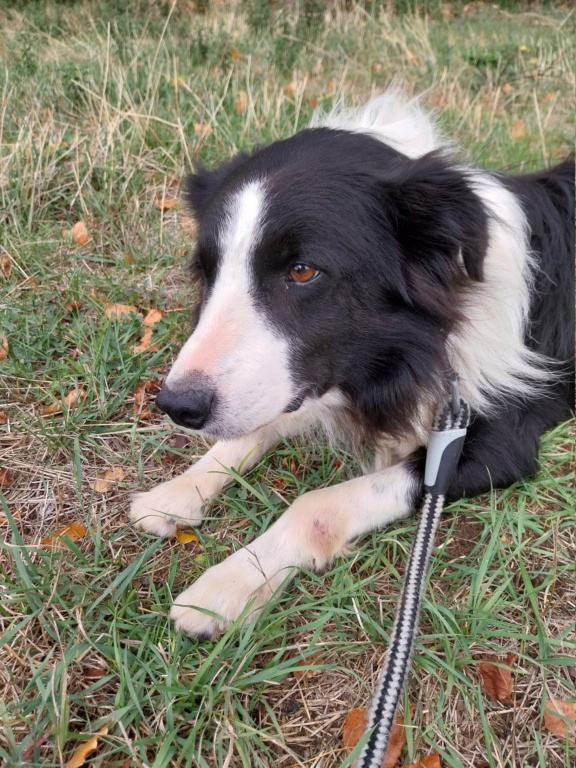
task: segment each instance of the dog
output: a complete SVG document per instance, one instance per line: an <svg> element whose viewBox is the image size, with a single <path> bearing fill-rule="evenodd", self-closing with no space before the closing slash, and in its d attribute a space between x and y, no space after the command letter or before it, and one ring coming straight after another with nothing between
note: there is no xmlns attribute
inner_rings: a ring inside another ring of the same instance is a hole
<svg viewBox="0 0 576 768"><path fill-rule="evenodd" d="M373 469L363 476L301 495L264 534L211 568L177 598L170 612L178 628L199 639L214 638L240 616L252 615L300 568L322 570L356 538L412 514L422 494L425 450L435 411L445 400L446 379L453 371L473 415L463 454L446 498L450 501L507 486L537 470L539 438L547 428L570 417L574 396L574 160L528 175L508 175L461 164L419 103L391 90L358 109L339 107L286 140L235 157L212 172L201 167L186 181L186 196L199 224L193 268L201 291L197 326L180 351L155 402L178 425L218 441L186 473L134 498L129 516L142 530L161 536L173 536L179 526L198 526L208 506L232 479L226 469L248 472L279 439L292 437L320 424L358 449L370 445L375 457Z"/></svg>

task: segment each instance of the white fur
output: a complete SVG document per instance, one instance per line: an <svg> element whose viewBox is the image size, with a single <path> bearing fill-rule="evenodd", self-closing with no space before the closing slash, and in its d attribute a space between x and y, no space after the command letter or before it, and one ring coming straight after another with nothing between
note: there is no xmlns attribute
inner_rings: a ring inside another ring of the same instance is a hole
<svg viewBox="0 0 576 768"><path fill-rule="evenodd" d="M485 413L490 412L503 396L515 395L522 396L533 394L540 384L551 377L546 368L546 359L528 349L524 343L524 335L529 312L530 292L534 267L529 248L529 228L522 209L514 195L492 176L479 172L470 172L470 177L476 192L484 203L489 214L489 245L484 263L484 282L475 284L467 296L465 310L466 321L448 340L453 367L459 376L462 395L474 410Z"/></svg>
<svg viewBox="0 0 576 768"><path fill-rule="evenodd" d="M133 498L129 516L143 530L159 536L174 536L179 527L195 526L200 525L211 503L232 480L230 468L242 473L247 472L271 449L280 438L296 436L321 421L329 428L335 412L343 403L343 397L336 391L330 391L321 398L308 398L296 412L282 414L278 419L252 433L237 439L219 441L198 461L183 474L157 486L148 492L136 494Z"/></svg>
<svg viewBox="0 0 576 768"><path fill-rule="evenodd" d="M411 513L410 500L415 481L403 465L398 465L378 473L354 479L339 485L312 491L299 497L272 527L248 546L240 549L219 564L209 569L176 599L170 614L179 629L194 635L216 635L241 615L256 611L293 575L296 568L321 570L337 555L346 551L348 543L364 533L380 528Z"/></svg>
<svg viewBox="0 0 576 768"><path fill-rule="evenodd" d="M297 394L289 372L289 344L270 327L251 299L251 254L260 237L266 192L263 181L249 183L229 201L229 214L219 241L222 259L216 282L197 329L181 351L167 382L174 382L191 371L201 371L215 380L223 408L218 414L218 430L253 434L217 444L184 475L135 498L130 516L145 530L162 535L173 535L178 524L198 524L206 507L230 480L229 466L245 472L282 436L293 436L319 421L330 428L345 407L342 395L335 390L319 399L308 399L296 413L278 415ZM413 479L401 462L410 451L425 441L433 405L423 400L415 435L404 443L393 444L384 437L377 449L377 473L302 495L264 535L207 571L178 598L170 614L180 629L196 635L215 635L244 613L258 609L300 567L321 569L358 536L409 514ZM489 245L484 267L486 282L475 284L466 301L467 322L447 339L452 363L459 376L462 395L476 411L488 412L501 393L527 395L545 375L543 361L524 346L523 337L528 314L533 265L530 257L527 222L516 199L493 176L463 168L490 214ZM393 90L357 110L339 108L325 116L316 115L313 124L370 134L413 159L445 145L431 121L415 101Z"/></svg>
<svg viewBox="0 0 576 768"><path fill-rule="evenodd" d="M183 347L166 381L170 387L193 371L207 374L216 385L217 405L214 416L206 426L205 431L216 436L248 434L276 418L298 394L290 375L288 342L274 330L255 306L251 294L252 278L252 254L260 239L266 193L263 181L254 181L247 184L230 199L226 220L219 237L220 264L215 284L196 329Z"/></svg>
<svg viewBox="0 0 576 768"><path fill-rule="evenodd" d="M315 112L311 122L311 127L325 127L371 135L409 157L416 158L447 145L429 116L419 105L419 97L411 99L398 89L392 89L368 101L367 105L357 108L338 105L327 114L320 111Z"/></svg>
<svg viewBox="0 0 576 768"><path fill-rule="evenodd" d="M489 244L484 265L485 282L475 285L468 298L465 312L467 320L448 340L453 366L460 379L462 395L476 411L486 413L494 409L503 396L533 394L550 376L550 362L528 349L523 342L528 314L533 268L529 245L529 229L524 213L516 198L492 175L463 168L489 213ZM392 89L359 108L338 107L327 115L315 114L312 124L372 135L410 157L415 158L448 145L441 138L431 119L418 104L418 99L410 99L400 91Z"/></svg>

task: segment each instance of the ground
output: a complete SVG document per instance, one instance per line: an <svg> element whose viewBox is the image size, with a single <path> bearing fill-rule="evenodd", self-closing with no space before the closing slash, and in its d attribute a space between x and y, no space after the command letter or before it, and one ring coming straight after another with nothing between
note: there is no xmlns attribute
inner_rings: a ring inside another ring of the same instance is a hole
<svg viewBox="0 0 576 768"><path fill-rule="evenodd" d="M298 494L358 472L348 453L305 440L283 446L225 494L192 542L155 540L133 529L126 518L130 495L182 471L206 446L183 437L150 405L153 394L192 323L187 268L194 243L194 222L176 202L180 177L200 159L208 165L304 126L317 105L329 107L338 97L357 104L395 78L412 94L426 89L423 102L438 111L443 131L460 145L463 158L502 169L531 170L574 151L574 15L569 4L346 2L146 2L6 1L0 11L0 56L3 60L0 108L0 498L0 759L8 766L65 766L77 749L104 727L90 759L92 766L323 767L350 765L342 748L342 725L350 709L367 705L383 657L415 523L410 520L364 538L322 576L304 572L255 624L233 629L216 642L199 643L178 635L166 617L172 597L207 568L264 530ZM544 728L545 699L575 700L575 630L574 423L567 423L544 436L540 473L508 490L451 505L442 524L404 706L408 739L399 766L438 752L445 767L561 766L576 759L570 743ZM507 705L490 699L479 682L478 660L502 658L514 652L513 696ZM155 310L151 346L140 343L148 310ZM63 546L51 537L74 523ZM119 317L112 304L135 306Z"/></svg>

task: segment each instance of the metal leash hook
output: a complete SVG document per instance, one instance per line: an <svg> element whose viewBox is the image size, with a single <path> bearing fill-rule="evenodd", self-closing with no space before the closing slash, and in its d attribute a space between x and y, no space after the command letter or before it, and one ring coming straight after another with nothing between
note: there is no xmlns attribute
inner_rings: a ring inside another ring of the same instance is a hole
<svg viewBox="0 0 576 768"><path fill-rule="evenodd" d="M470 416L469 406L460 399L456 377L450 378L450 394L448 402L436 419L428 446L425 468L424 493L419 522L410 556L388 651L383 669L380 675L370 711L366 730L370 735L356 763L356 768L381 768L403 687L407 676L417 628L421 602L436 532L445 503L446 494L460 458Z"/></svg>

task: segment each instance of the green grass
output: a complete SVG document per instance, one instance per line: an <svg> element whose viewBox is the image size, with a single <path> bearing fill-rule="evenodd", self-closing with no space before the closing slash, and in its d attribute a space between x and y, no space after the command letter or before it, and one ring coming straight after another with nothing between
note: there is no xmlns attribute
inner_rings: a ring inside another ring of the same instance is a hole
<svg viewBox="0 0 576 768"><path fill-rule="evenodd" d="M291 500L306 490L349 477L359 470L344 452L337 457L323 442L286 444L249 473L246 484L231 486L199 533L200 542L188 545L159 541L132 530L126 515L130 494L179 473L205 448L201 443L174 449L170 424L134 410L136 386L164 375L191 322L187 266L194 242L176 209L161 213L154 204L200 157L208 166L259 143L285 137L307 122L315 105L329 106L339 96L358 103L396 77L412 92L430 88L424 100L439 110L442 127L476 163L529 170L573 150L574 14L560 4L527 9L429 5L430 15L379 12L377 3L330 4L331 14L295 14L281 4L268 16L265 2L205 4L206 12L192 12L188 3L101 3L33 2L5 4L0 12L0 332L9 340L10 353L0 366L0 466L12 472L12 483L0 489L0 760L11 766L64 766L81 742L107 724L91 763L98 766L338 766L344 762L340 730L350 708L368 705L376 671L382 662L414 528L412 520L365 538L323 576L303 572L255 623L233 628L216 643L197 643L176 634L166 616L173 596L211 565L267 528ZM574 426L571 422L552 431L543 440L541 472L513 488L452 506L444 519L404 705L415 705L402 765L438 750L445 766L568 766L575 757L568 746L541 726L545 696L574 700L575 621ZM481 657L516 652L514 707L491 702L482 692L475 666ZM113 302L160 308L165 316L153 333L158 350L132 354L142 332L140 318L109 322L104 307ZM59 551L49 551L39 542L72 521L83 523L90 533ZM75 388L86 394L79 406L52 417L40 413ZM120 465L127 476L102 494L91 488L98 474ZM92 238L86 246L76 246L69 230L83 218ZM295 666L309 661L311 676L294 677ZM234 109L242 90L248 95L245 111Z"/></svg>

